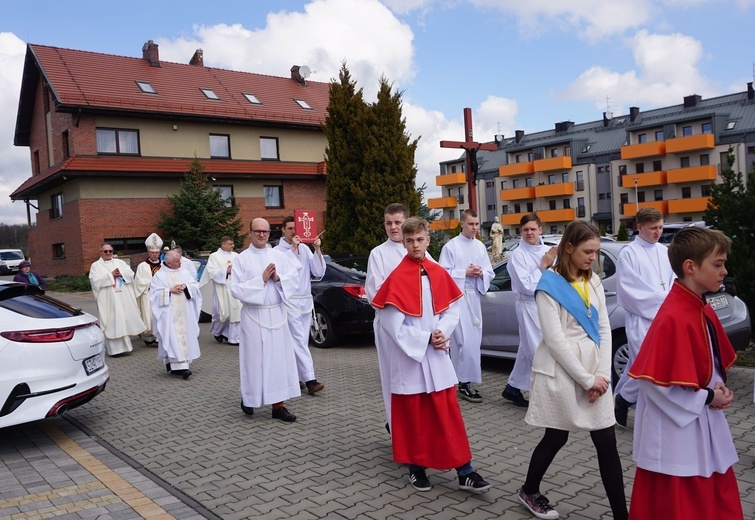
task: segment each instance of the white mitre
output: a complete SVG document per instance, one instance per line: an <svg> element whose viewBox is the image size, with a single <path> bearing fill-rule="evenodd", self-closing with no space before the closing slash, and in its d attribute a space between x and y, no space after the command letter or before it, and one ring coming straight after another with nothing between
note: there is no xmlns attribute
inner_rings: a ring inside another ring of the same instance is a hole
<svg viewBox="0 0 755 520"><path fill-rule="evenodd" d="M145 243L147 251L160 251L163 244L163 240L155 233L153 233L146 239Z"/></svg>

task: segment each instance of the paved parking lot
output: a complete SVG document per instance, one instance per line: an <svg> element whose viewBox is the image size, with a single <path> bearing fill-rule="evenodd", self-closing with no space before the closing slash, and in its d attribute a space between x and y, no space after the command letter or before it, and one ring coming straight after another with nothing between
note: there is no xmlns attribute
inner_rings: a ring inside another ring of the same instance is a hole
<svg viewBox="0 0 755 520"><path fill-rule="evenodd" d="M482 405L461 401L476 468L494 487L482 496L459 491L454 472L428 471L434 489L426 494L414 491L407 482L405 470L391 461L390 439L385 430L375 348L369 339L355 339L331 350L312 349L318 376L327 388L315 397L305 395L286 404L299 418L291 425L272 419L269 407L256 410L253 417L244 416L239 407L237 347L215 343L206 324L201 324L202 357L192 365L193 376L187 381L167 374L156 358L156 351L134 339L135 353L108 361L112 377L106 391L90 403L69 413L70 422L60 419L0 431L0 518L44 518L21 512L18 502L27 499L26 505L49 501L49 513L69 518L257 518L369 518L495 518L513 520L532 518L516 501L514 494L523 481L530 455L542 432L523 423L524 411L499 397L512 362L486 360L483 365ZM564 519L610 518L591 443L587 434L573 434L550 469L542 488ZM728 415L741 460L736 467L746 518L755 518L755 431L752 399L753 369L735 368L729 378L738 398ZM632 488L631 431L618 431L628 498ZM87 508L68 512L57 497L39 497L68 487ZM63 299L93 312L91 295L64 295ZM111 478L121 492L112 492ZM89 465L100 460L105 469Z"/></svg>

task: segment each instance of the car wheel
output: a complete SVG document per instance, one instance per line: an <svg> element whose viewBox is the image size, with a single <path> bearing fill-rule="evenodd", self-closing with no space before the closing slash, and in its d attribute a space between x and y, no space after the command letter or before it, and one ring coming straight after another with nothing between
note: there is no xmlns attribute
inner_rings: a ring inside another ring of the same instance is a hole
<svg viewBox="0 0 755 520"><path fill-rule="evenodd" d="M618 331L613 335L612 350L613 351L611 368L612 382L613 387L615 387L620 377L627 369L629 354L629 349L625 331Z"/></svg>
<svg viewBox="0 0 755 520"><path fill-rule="evenodd" d="M200 311L199 319L199 323L206 323L211 322L212 318L211 315L203 311Z"/></svg>
<svg viewBox="0 0 755 520"><path fill-rule="evenodd" d="M337 337L332 321L328 314L322 309L316 307L312 324L310 330L310 337L315 346L321 348L327 348L331 347L336 343Z"/></svg>

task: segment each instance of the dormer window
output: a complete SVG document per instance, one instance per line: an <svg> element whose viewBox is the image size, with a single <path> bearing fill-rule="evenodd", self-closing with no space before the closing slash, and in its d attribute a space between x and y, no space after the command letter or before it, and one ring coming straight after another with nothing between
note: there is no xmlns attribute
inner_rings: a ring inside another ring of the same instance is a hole
<svg viewBox="0 0 755 520"><path fill-rule="evenodd" d="M260 105L262 104L255 95L248 93L243 93L244 97L252 104Z"/></svg>
<svg viewBox="0 0 755 520"><path fill-rule="evenodd" d="M299 106L304 109L308 110L312 110L312 107L305 101L301 99L294 98L294 99Z"/></svg>
<svg viewBox="0 0 755 520"><path fill-rule="evenodd" d="M736 125L736 121L731 120L726 123L725 130L730 130L734 129Z"/></svg>
<svg viewBox="0 0 755 520"><path fill-rule="evenodd" d="M200 89L205 96L209 99L214 100L220 100L220 99L217 95L212 89L204 88L200 88Z"/></svg>
<svg viewBox="0 0 755 520"><path fill-rule="evenodd" d="M155 89L151 84L150 82L142 81L136 81L137 84L142 92L147 93L153 94L157 94L156 90Z"/></svg>

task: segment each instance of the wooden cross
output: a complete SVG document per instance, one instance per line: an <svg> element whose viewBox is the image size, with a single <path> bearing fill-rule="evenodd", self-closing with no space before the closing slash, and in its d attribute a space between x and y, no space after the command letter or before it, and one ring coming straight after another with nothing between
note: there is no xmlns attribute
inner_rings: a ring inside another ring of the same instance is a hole
<svg viewBox="0 0 755 520"><path fill-rule="evenodd" d="M472 115L471 108L464 108L465 141L448 141L444 140L440 141L440 146L444 148L463 148L466 152L466 164L465 168L467 188L467 193L469 200L469 208L477 212L476 180L477 168L477 163L476 154L479 149L493 151L499 149L496 143L478 143L473 140Z"/></svg>

